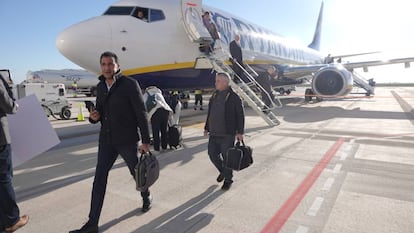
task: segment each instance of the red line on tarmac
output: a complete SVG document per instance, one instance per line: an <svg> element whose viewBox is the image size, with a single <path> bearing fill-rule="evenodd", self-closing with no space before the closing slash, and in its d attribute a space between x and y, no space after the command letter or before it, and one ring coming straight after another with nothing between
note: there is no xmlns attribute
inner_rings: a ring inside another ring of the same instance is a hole
<svg viewBox="0 0 414 233"><path fill-rule="evenodd" d="M277 212L274 216L266 225L260 233L275 233L280 231L283 226L297 207L318 178L322 172L330 162L333 157L341 146L345 140L345 138L340 138L328 151L297 188L291 195L288 199Z"/></svg>

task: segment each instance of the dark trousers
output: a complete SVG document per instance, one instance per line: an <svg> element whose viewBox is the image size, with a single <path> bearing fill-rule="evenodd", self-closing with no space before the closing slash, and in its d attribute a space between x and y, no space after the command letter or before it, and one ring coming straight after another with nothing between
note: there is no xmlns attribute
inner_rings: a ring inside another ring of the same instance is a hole
<svg viewBox="0 0 414 233"><path fill-rule="evenodd" d="M134 169L138 161L137 153L138 151L137 144L121 145L116 145L104 144L100 143L98 150L98 157L92 191L91 204L89 216L89 221L91 224L98 225L99 220L104 200L106 190L108 174L119 154L123 158L127 165L131 175L135 178L135 173ZM141 196L144 198L149 196L149 190L145 191L146 192L141 192Z"/></svg>
<svg viewBox="0 0 414 233"><path fill-rule="evenodd" d="M199 102L200 106L204 105L203 104L203 99L202 94L195 94L195 108Z"/></svg>
<svg viewBox="0 0 414 233"><path fill-rule="evenodd" d="M16 198L14 189L12 185L13 170L11 154L11 148L10 143L6 145L0 146L0 232L4 228L9 227L15 224L19 220L20 214L19 209L16 202Z"/></svg>
<svg viewBox="0 0 414 233"><path fill-rule="evenodd" d="M160 108L156 110L156 112L152 115L151 119L151 123L153 138L153 142L154 150L159 151L160 149L160 132L161 134L161 146L163 149L167 149L168 141L168 136L167 132L169 112L163 108Z"/></svg>
<svg viewBox="0 0 414 233"><path fill-rule="evenodd" d="M224 176L225 182L232 182L233 173L232 169L226 167L225 168L223 159L228 149L234 146L235 136L214 136L210 135L208 145L208 154L210 159L220 173Z"/></svg>

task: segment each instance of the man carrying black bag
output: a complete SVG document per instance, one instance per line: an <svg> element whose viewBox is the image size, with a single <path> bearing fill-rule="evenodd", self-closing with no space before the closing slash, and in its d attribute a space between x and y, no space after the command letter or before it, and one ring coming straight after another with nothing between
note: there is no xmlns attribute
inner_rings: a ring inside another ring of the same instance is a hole
<svg viewBox="0 0 414 233"><path fill-rule="evenodd" d="M91 105L89 121L92 123L101 123L99 138L98 156L93 185L91 202L88 222L82 226L79 230L70 231L70 233L97 233L99 220L104 200L107 183L108 174L119 154L125 161L131 174L135 179L135 173L134 169L138 162L137 154L138 150L142 153L148 152L150 139L149 134L147 115L140 87L137 81L129 77L123 76L120 70L117 55L111 52L104 52L100 58L100 65L102 70L102 74L99 78L100 81L97 86L96 109ZM151 198L149 190L142 190L141 194L143 201L142 211L145 212L151 208ZM138 143L140 139L139 135L141 135L142 143L138 149Z"/></svg>
<svg viewBox="0 0 414 233"><path fill-rule="evenodd" d="M229 85L230 77L228 73L217 73L215 84L216 90L210 99L208 107L207 119L205 125L204 135L209 135L208 150L208 154L212 162L218 170L219 174L216 180L219 182L223 181L222 190L229 190L233 182L233 173L232 169L228 168L224 165L223 157L225 156L228 149L234 146L235 138L239 141L243 141L244 125L245 118L244 113L244 108L240 98L232 89Z"/></svg>
<svg viewBox="0 0 414 233"><path fill-rule="evenodd" d="M224 155L224 160L225 166L232 169L233 170L239 171L250 166L253 162L252 154L252 150L251 147L245 145L244 141L238 141L234 147L228 149L225 156Z"/></svg>

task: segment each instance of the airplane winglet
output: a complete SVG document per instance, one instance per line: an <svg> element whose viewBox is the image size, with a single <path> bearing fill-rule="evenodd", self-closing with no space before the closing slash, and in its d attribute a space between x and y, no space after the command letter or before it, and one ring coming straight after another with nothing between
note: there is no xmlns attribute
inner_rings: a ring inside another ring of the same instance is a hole
<svg viewBox="0 0 414 233"><path fill-rule="evenodd" d="M323 11L324 2L322 1L319 14L315 31L314 36L312 41L308 46L308 47L319 51L320 46L321 32L322 27Z"/></svg>

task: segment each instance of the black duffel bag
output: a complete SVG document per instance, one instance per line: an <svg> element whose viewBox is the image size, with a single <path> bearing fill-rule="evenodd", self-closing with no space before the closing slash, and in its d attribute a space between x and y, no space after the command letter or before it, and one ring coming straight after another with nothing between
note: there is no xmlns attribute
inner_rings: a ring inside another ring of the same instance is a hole
<svg viewBox="0 0 414 233"><path fill-rule="evenodd" d="M141 155L138 162L138 163L135 168L135 172L136 188L139 191L147 191L150 186L154 184L157 179L158 179L160 170L159 165L159 163L156 157L150 152L142 154Z"/></svg>
<svg viewBox="0 0 414 233"><path fill-rule="evenodd" d="M238 171L248 167L253 163L252 152L252 148L248 146L247 147L242 139L241 144L238 140L234 147L228 149L225 156L224 160L225 166L234 170Z"/></svg>

